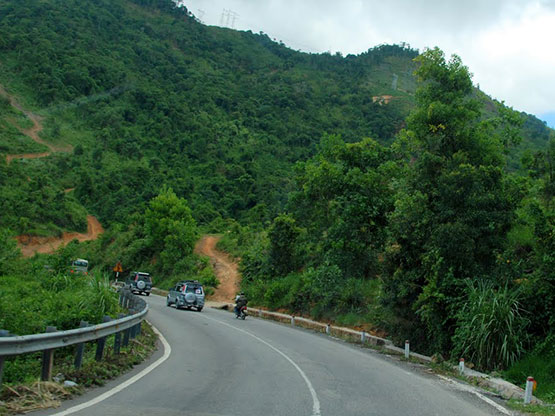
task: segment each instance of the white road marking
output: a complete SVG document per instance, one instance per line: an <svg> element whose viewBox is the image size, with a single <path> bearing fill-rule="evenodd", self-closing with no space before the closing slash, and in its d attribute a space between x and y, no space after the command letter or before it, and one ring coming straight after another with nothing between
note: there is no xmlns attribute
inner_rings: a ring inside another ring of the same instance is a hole
<svg viewBox="0 0 555 416"><path fill-rule="evenodd" d="M500 412L506 415L513 415L508 410L494 401L486 397L480 393L474 388L455 381L447 377L441 375L437 375L442 379L448 382L456 385L460 390L469 392L476 395L479 398L489 404L495 408Z"/></svg>
<svg viewBox="0 0 555 416"><path fill-rule="evenodd" d="M245 330L241 329L229 324L207 316L203 314L202 316L206 319L210 320L229 327L245 334L255 339L263 344L267 346L279 354L284 358L299 372L301 376L304 380L309 390L312 397L313 403L313 409L312 416L321 416L320 403L316 392L307 376L301 368L288 356L283 352L266 341L251 333Z"/></svg>
<svg viewBox="0 0 555 416"><path fill-rule="evenodd" d="M137 374L119 385L108 391L87 402L77 405L59 413L55 413L54 416L64 416L69 415L94 405L116 394L134 383L148 374L161 364L168 359L171 353L171 347L167 341L159 331L151 324L152 329L158 336L164 347L164 354L159 359Z"/></svg>

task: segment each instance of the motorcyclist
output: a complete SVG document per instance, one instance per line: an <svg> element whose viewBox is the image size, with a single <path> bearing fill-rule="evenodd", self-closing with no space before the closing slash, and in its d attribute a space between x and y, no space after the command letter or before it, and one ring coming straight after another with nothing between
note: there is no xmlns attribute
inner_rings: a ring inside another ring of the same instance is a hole
<svg viewBox="0 0 555 416"><path fill-rule="evenodd" d="M241 291L235 298L235 302L236 304L234 310L236 316L240 316L240 311L242 307L247 306L248 301L246 295Z"/></svg>

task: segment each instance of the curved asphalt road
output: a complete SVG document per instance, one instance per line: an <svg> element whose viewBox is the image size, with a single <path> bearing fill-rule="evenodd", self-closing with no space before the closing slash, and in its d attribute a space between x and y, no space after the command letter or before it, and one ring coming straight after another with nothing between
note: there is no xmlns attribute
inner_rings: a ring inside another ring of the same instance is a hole
<svg viewBox="0 0 555 416"><path fill-rule="evenodd" d="M73 414L80 416L138 416L142 415L159 416L187 415L192 416L258 416L273 415L294 416L393 415L428 416L435 415L480 416L501 414L496 409L470 393L459 390L456 386L434 375L410 371L407 363L397 362L373 351L332 339L323 335L251 317L244 321L237 320L228 312L206 308L201 313L165 307L165 298L152 295L148 300L150 307L148 319L164 335L172 349L170 357L142 379L105 400ZM35 413L37 415L52 415L86 401L119 383L121 379L102 389L96 389L82 397L67 402L59 409Z"/></svg>

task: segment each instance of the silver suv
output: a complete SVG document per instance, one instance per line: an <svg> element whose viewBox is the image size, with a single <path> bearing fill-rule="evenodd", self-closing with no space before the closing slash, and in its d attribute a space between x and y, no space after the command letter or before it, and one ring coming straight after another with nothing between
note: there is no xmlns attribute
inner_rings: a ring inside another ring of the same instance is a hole
<svg viewBox="0 0 555 416"><path fill-rule="evenodd" d="M176 309L183 308L191 309L194 306L199 313L203 309L205 300L205 293L202 284L195 280L185 280L177 283L168 293L166 301L167 306L175 305Z"/></svg>
<svg viewBox="0 0 555 416"><path fill-rule="evenodd" d="M144 272L140 272L132 271L126 283L129 289L134 293L142 293L149 297L152 287L152 281L149 273Z"/></svg>

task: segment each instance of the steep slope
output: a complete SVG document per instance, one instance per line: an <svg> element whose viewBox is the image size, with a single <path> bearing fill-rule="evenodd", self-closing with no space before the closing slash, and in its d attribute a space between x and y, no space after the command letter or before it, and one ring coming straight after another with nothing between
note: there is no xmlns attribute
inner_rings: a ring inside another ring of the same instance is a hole
<svg viewBox="0 0 555 416"><path fill-rule="evenodd" d="M203 224L223 216L249 221L265 221L281 210L292 184L293 164L313 155L323 134L338 134L348 142L371 136L383 143L391 143L413 104L415 51L401 45L382 45L357 56L317 55L294 51L264 35L205 26L170 0L47 0L39 2L21 2L10 0L0 5L0 81L12 92L35 104L39 113L47 115L42 137L50 142L67 142L76 146L73 155L61 156L50 166L48 175L65 188L75 187L75 197L106 224L124 222L158 192L162 184L170 185L178 195L187 197L198 220Z"/></svg>

